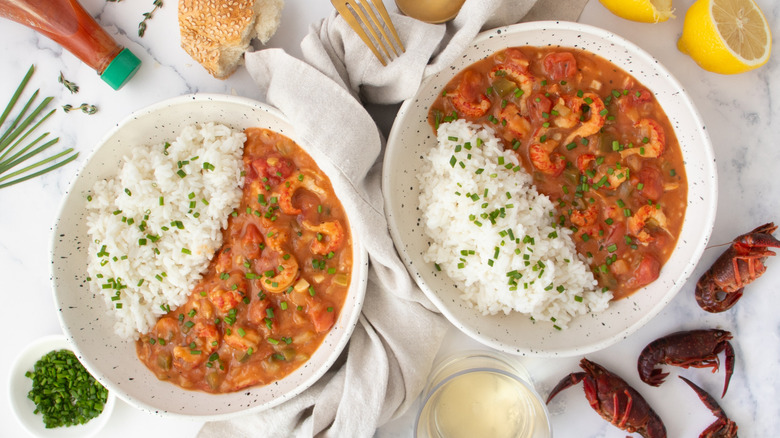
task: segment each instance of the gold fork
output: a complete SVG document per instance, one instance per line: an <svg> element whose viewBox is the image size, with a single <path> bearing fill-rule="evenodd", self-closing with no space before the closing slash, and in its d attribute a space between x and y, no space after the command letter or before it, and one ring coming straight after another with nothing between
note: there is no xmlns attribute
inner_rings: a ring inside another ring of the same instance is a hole
<svg viewBox="0 0 780 438"><path fill-rule="evenodd" d="M382 0L370 0L371 4L375 7L381 18L380 20L367 0L330 0L342 17L358 35L382 64L386 67L388 61L393 59L387 46L393 53L395 57L400 56L386 32L385 28L389 29L392 34L400 52L404 53L405 49L387 12ZM378 44L385 56L380 53L374 41ZM366 32L367 29L373 39L373 41ZM380 32L382 38L377 34L376 29Z"/></svg>

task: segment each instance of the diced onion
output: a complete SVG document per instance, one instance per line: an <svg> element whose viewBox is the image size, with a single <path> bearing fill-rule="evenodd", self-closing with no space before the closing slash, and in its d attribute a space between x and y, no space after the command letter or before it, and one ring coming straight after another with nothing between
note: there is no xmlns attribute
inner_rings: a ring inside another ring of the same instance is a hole
<svg viewBox="0 0 780 438"><path fill-rule="evenodd" d="M338 274L334 276L334 283L341 286L347 286L349 283L349 279L347 275L345 274Z"/></svg>
<svg viewBox="0 0 780 438"><path fill-rule="evenodd" d="M310 285L304 278L300 278L295 284L294 287L293 287L295 291L301 293L306 292Z"/></svg>

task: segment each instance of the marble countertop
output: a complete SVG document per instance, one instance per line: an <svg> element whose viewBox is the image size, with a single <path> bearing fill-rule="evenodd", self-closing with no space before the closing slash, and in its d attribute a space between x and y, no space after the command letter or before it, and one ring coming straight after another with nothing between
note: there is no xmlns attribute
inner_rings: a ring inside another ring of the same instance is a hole
<svg viewBox="0 0 780 438"><path fill-rule="evenodd" d="M780 55L775 54L765 67L741 75L723 76L703 71L676 48L685 12L694 0L676 0L677 18L661 24L641 24L619 19L591 0L578 21L611 30L640 46L663 63L682 84L700 111L712 140L719 176L719 200L711 244L692 276L669 306L640 330L615 345L587 356L621 375L643 394L666 424L670 437L696 437L715 419L693 393L674 376L686 375L716 396L723 386L723 372L665 367L672 372L666 384L654 389L638 381L635 360L644 346L657 337L680 330L716 327L732 331L737 364L727 397L718 401L745 437L774 436L780 428L780 380L775 376L780 370L780 315L775 285L780 283L780 260L768 259L768 272L748 287L743 298L730 312L708 315L694 301L694 283L723 250L719 245L766 222L780 220L780 179L775 176L780 160L776 127L780 122L780 87L770 85L780 78ZM225 82L212 78L179 47L175 2L165 2L150 21L144 38L137 37L136 26L153 3L85 0L81 2L116 39L143 59L143 66L134 79L120 91L112 91L89 68L53 42L16 23L0 20L0 51L6 55L0 66L3 100L32 63L37 67L29 88L40 87L42 96L54 96L54 105L91 103L100 109L95 115L57 111L44 127L60 137L60 145L82 152L77 161L55 172L0 191L0 275L5 303L0 308L0 330L5 334L0 373L5 393L12 361L26 345L43 336L61 332L51 291L49 251L52 227L65 191L74 175L106 132L131 112L169 97L198 92L222 93L259 98L253 82L243 68ZM549 405L555 437L625 437L626 433L602 420L589 406L581 389L571 388ZM157 436L195 436L201 423L148 415L120 402L102 435L114 437ZM331 5L324 1L287 0L280 29L267 46L283 48L294 55L300 55L299 43L311 25L330 13ZM539 392L545 396L561 377L578 370L579 357L553 359L521 358ZM409 412L376 431L379 437L410 436L415 413ZM0 422L5 436L26 436L10 409L7 395L0 400ZM480 346L452 327L439 354ZM767 15L772 29L780 29L780 6L771 0L755 0ZM373 108L380 128L387 132L398 107ZM78 95L70 95L57 81L60 72L82 87Z"/></svg>

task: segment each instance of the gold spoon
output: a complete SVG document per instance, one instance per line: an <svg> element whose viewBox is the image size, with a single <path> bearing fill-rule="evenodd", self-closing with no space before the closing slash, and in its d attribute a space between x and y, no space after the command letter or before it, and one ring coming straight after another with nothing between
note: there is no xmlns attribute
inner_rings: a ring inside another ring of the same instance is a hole
<svg viewBox="0 0 780 438"><path fill-rule="evenodd" d="M453 19L458 13L465 0L395 0L397 6L402 13L410 17L429 23L442 23Z"/></svg>

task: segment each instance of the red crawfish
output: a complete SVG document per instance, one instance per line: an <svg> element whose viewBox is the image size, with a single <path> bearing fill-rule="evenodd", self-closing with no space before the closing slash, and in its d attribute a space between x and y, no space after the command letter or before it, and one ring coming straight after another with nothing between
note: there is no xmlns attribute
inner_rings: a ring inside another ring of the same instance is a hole
<svg viewBox="0 0 780 438"><path fill-rule="evenodd" d="M696 300L700 307L709 312L716 313L722 312L732 307L742 296L744 287L762 275L766 269L764 262L767 257L776 255L769 248L780 248L780 241L771 235L778 227L770 222L734 239L729 247L698 280L695 294Z"/></svg>
<svg viewBox="0 0 780 438"><path fill-rule="evenodd" d="M701 368L711 367L715 373L720 365L718 356L719 352L725 352L725 382L722 397L726 392L733 372L735 360L734 350L729 341L732 337L730 332L717 329L708 329L704 330L680 331L660 338L648 344L641 352L638 361L638 372L642 381L652 386L659 386L664 380L668 373L662 373L660 368L654 368L658 364L666 364L686 368L690 367Z"/></svg>
<svg viewBox="0 0 780 438"><path fill-rule="evenodd" d="M681 376L678 376L690 386L697 394L700 399L712 412L718 418L700 434L699 438L736 438L738 425L728 418L723 410L713 397L701 388L689 380Z"/></svg>
<svg viewBox="0 0 780 438"><path fill-rule="evenodd" d="M584 372L572 373L562 379L551 392L547 400L547 404L561 391L582 381L586 397L592 408L596 411L605 419L616 426L631 433L636 432L645 438L663 438L667 437L665 427L660 418L641 395L631 387L621 378L595 363L583 358L579 364Z"/></svg>

